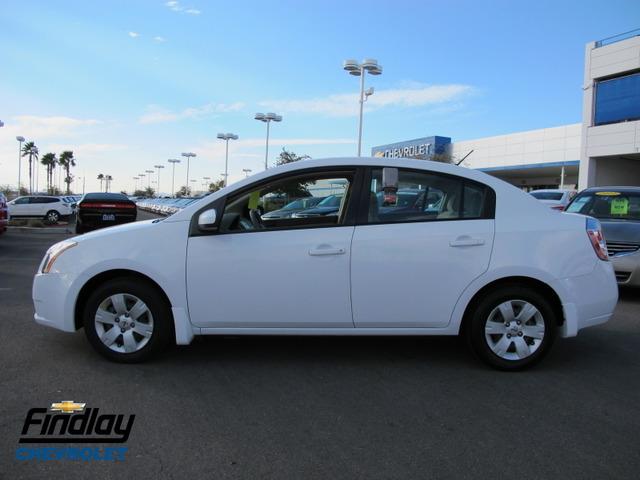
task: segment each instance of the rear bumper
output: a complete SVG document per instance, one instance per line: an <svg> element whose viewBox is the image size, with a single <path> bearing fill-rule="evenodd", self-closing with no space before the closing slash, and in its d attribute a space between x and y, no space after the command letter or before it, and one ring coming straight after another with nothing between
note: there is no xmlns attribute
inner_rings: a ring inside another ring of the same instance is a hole
<svg viewBox="0 0 640 480"><path fill-rule="evenodd" d="M102 213L78 213L78 222L82 224L83 227L90 228L99 228L124 224L136 221L137 216L134 214L131 215L115 214L115 220L108 221L102 220Z"/></svg>
<svg viewBox="0 0 640 480"><path fill-rule="evenodd" d="M597 261L593 271L589 274L558 280L557 291L564 292L562 305L565 319L560 331L561 337L569 337L576 336L579 330L592 326L602 324L608 321L613 314L618 298L618 290L612 262Z"/></svg>

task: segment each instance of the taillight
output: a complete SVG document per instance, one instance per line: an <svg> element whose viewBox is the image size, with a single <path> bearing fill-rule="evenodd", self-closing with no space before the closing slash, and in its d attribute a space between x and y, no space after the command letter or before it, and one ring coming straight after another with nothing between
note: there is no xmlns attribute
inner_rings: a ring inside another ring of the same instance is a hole
<svg viewBox="0 0 640 480"><path fill-rule="evenodd" d="M105 209L103 208L128 209L134 209L137 207L133 204L119 203L97 203L99 202L89 203L85 202L78 205L81 208L98 208Z"/></svg>
<svg viewBox="0 0 640 480"><path fill-rule="evenodd" d="M600 222L596 219L591 217L587 217L586 224L586 228L587 234L590 240L595 252L599 259L606 261L610 260L609 259L606 243L601 228Z"/></svg>
<svg viewBox="0 0 640 480"><path fill-rule="evenodd" d="M564 211L565 209L566 208L562 205L553 205L555 206L551 206L551 209L560 211Z"/></svg>

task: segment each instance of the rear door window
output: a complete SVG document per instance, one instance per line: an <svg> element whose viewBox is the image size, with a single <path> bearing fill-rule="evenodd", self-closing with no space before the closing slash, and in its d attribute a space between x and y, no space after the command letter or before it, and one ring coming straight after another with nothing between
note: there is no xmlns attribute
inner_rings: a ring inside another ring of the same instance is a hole
<svg viewBox="0 0 640 480"><path fill-rule="evenodd" d="M431 172L391 168L373 168L371 177L368 222L375 223L451 220L487 218L490 189L483 185L455 176ZM396 183L390 184L384 170L397 170L397 174L390 175Z"/></svg>

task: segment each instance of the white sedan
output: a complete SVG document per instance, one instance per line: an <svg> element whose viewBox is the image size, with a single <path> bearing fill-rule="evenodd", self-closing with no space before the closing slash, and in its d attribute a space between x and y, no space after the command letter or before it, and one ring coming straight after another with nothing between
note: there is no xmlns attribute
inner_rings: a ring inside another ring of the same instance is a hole
<svg viewBox="0 0 640 480"><path fill-rule="evenodd" d="M575 190L551 189L542 189L529 192L531 195L553 210L564 211L567 206L577 193Z"/></svg>
<svg viewBox="0 0 640 480"><path fill-rule="evenodd" d="M557 214L519 189L480 172L447 164L417 160L377 158L305 160L265 171L202 198L171 217L108 228L60 242L49 249L34 278L35 321L71 333L83 327L90 343L99 353L116 362L143 361L172 343L189 344L196 335L464 335L477 356L494 367L509 370L525 368L544 357L556 337L574 337L580 329L606 322L611 317L618 295L616 280L597 219L574 214ZM314 207L313 214L296 218L270 218L265 214L299 198L341 196L339 208L325 211ZM397 192L416 192L408 200Z"/></svg>

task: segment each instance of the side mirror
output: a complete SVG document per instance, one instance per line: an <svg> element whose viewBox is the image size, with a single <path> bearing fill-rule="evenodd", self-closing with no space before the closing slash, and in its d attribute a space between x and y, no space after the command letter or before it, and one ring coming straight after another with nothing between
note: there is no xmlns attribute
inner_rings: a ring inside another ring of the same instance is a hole
<svg viewBox="0 0 640 480"><path fill-rule="evenodd" d="M217 218L217 214L215 209L208 209L201 213L198 218L198 228L203 231L213 231L217 230L216 222Z"/></svg>

